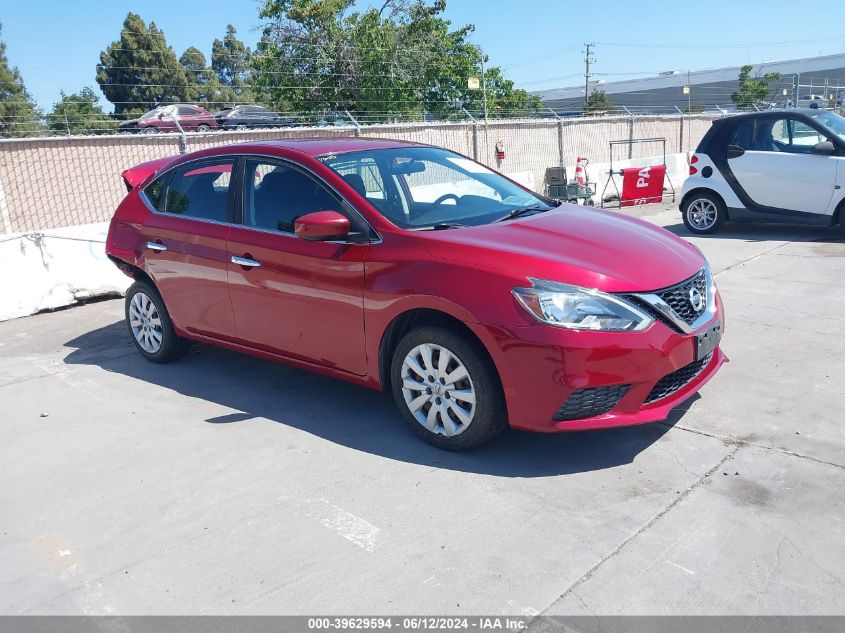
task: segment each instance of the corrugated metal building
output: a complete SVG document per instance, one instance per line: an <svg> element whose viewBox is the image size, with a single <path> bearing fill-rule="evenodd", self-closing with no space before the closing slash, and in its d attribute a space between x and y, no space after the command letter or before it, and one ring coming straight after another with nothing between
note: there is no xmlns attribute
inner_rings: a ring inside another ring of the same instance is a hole
<svg viewBox="0 0 845 633"><path fill-rule="evenodd" d="M729 109L732 105L730 96L737 88L740 66L688 72L676 70L667 71L658 76L621 81L592 83L590 90L603 90L615 105L637 111L663 112L674 111L676 107L685 111L690 104L706 110L715 110L717 106ZM804 59L753 64L752 77L776 72L782 75L781 81L770 83L771 101L779 105L789 105L799 96L828 94L828 98L835 98L839 91L845 91L845 53ZM582 110L584 99L584 83L580 85L534 92L547 106L558 112L573 112ZM686 85L690 86L689 95L683 91Z"/></svg>

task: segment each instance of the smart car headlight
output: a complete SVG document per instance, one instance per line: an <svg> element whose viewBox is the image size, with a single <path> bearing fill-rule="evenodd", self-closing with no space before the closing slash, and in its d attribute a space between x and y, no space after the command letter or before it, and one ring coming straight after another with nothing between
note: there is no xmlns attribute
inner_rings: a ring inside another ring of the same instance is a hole
<svg viewBox="0 0 845 633"><path fill-rule="evenodd" d="M596 290L549 281L528 278L532 285L528 288L514 288L513 293L519 302L538 320L549 325L579 330L606 331L641 331L650 326L654 319L634 305L619 297Z"/></svg>

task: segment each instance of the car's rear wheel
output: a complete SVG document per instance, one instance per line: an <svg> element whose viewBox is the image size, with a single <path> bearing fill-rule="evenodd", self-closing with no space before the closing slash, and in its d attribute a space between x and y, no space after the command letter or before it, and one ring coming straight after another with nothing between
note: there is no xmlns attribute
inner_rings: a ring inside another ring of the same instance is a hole
<svg viewBox="0 0 845 633"><path fill-rule="evenodd" d="M692 195L685 201L682 211L684 224L691 232L699 234L709 234L718 231L726 221L726 210L723 201L714 195L706 192L700 192Z"/></svg>
<svg viewBox="0 0 845 633"><path fill-rule="evenodd" d="M137 350L148 360L158 363L165 363L179 358L187 352L190 346L190 341L177 335L174 329L164 302L155 288L147 281L136 281L127 292L125 302L126 323L133 342Z"/></svg>
<svg viewBox="0 0 845 633"><path fill-rule="evenodd" d="M201 133L206 133L211 131L211 129L208 125L202 124L197 127L197 131Z"/></svg>
<svg viewBox="0 0 845 633"><path fill-rule="evenodd" d="M426 326L412 330L401 339L394 352L391 365L391 384L395 401L405 420L418 435L435 446L449 450L465 450L477 447L499 434L508 425L501 385L494 367L480 345L448 328L432 326Z"/></svg>

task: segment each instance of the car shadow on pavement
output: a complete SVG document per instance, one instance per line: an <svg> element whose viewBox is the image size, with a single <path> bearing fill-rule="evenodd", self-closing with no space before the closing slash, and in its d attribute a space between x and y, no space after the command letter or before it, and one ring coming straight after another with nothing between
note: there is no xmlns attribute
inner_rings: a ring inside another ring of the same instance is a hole
<svg viewBox="0 0 845 633"><path fill-rule="evenodd" d="M740 223L729 223L714 234L694 234L680 221L679 223L662 227L680 237L688 238L690 237L706 239L712 238L719 239L732 239L750 242L777 241L823 242L842 242L844 238L838 227L812 227L803 225Z"/></svg>
<svg viewBox="0 0 845 633"><path fill-rule="evenodd" d="M161 386L188 397L202 399L236 411L211 418L179 419L178 423L244 424L272 422L296 428L334 443L390 459L461 471L505 477L541 477L601 470L632 462L636 456L656 442L683 416L685 407L676 409L667 422L601 431L547 434L508 430L492 442L471 452L457 453L443 451L430 446L414 435L401 418L390 395L280 364L204 345L196 345L184 359L171 364L159 365L146 361L135 351L122 320L69 340L64 346L74 349L63 359L68 365L96 365L107 371Z"/></svg>

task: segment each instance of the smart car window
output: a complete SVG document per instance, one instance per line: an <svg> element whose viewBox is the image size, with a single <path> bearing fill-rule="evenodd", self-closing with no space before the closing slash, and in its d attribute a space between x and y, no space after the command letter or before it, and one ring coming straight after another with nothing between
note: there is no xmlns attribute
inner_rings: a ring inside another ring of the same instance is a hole
<svg viewBox="0 0 845 633"><path fill-rule="evenodd" d="M165 212L204 220L228 221L228 202L232 171L234 163L233 158L185 167L176 171L167 189Z"/></svg>
<svg viewBox="0 0 845 633"><path fill-rule="evenodd" d="M820 142L827 140L824 135L814 128L803 121L797 120L790 121L792 128L792 141L787 151L794 153L810 153L813 146Z"/></svg>
<svg viewBox="0 0 845 633"><path fill-rule="evenodd" d="M754 121L749 119L743 122L737 127L729 144L747 150L751 149L754 129Z"/></svg>
<svg viewBox="0 0 845 633"><path fill-rule="evenodd" d="M333 210L346 215L342 204L329 190L307 174L295 168L283 164L256 159L247 161L244 176L244 224L252 227L293 233L295 220L302 215L320 210Z"/></svg>

